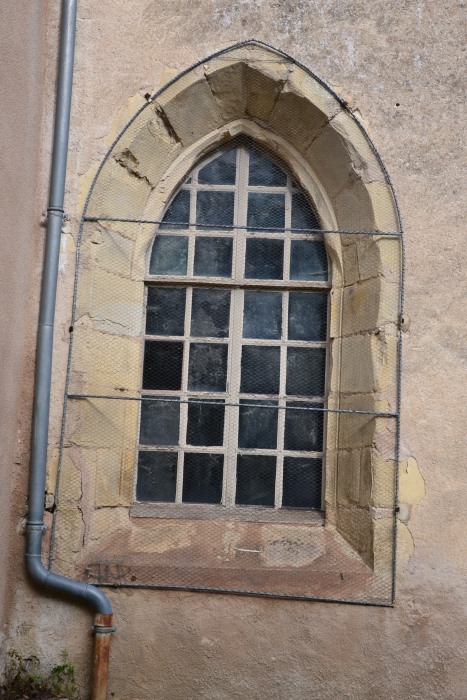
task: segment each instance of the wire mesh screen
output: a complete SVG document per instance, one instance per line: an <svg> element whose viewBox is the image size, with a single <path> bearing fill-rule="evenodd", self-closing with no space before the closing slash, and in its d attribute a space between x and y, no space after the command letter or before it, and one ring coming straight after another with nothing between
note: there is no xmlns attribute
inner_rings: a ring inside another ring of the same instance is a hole
<svg viewBox="0 0 467 700"><path fill-rule="evenodd" d="M179 78L138 113L115 142L96 178L87 203L80 231L65 409L56 486L56 506L49 561L53 570L102 585L182 588L385 604L392 602L398 430L401 238L392 190L376 154L357 128L361 155L355 164L340 127L332 142L327 109L350 118L331 94L319 85L328 102L319 108L294 87L290 59L281 55L255 56L255 47L245 46ZM236 101L222 87L227 80L239 80ZM324 154L335 160L332 180Z"/></svg>

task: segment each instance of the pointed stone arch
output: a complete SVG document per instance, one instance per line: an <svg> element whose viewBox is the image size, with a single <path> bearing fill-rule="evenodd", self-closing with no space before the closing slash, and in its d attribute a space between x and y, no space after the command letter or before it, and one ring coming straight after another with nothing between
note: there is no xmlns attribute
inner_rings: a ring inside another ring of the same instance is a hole
<svg viewBox="0 0 467 700"><path fill-rule="evenodd" d="M69 377L71 393L89 396L129 396L138 392L141 372L141 338L144 315L144 283L148 255L158 220L185 176L204 155L243 134L270 150L288 165L301 187L310 195L319 213L332 266L330 408L348 413L329 413L325 501L326 538L336 531L373 574L362 578L361 571L338 597L392 600L393 589L395 475L397 455L397 438L394 419L398 409L397 359L401 272L400 221L391 182L370 138L342 100L323 81L283 52L255 40L225 49L191 67L150 98L123 129L100 166L87 199L80 234L80 252L73 317L74 338ZM62 449L62 484L68 470L87 469L94 487L94 506L90 508L83 562L97 549L111 551L115 527L134 549L144 528L127 517L133 498L134 447L138 421L137 401L123 402L87 399L85 404L70 406L67 431L72 450ZM333 586L317 586L314 597L336 598ZM114 463L106 482L98 463ZM113 508L108 527L103 526L102 508ZM322 553L325 546L321 540L315 551ZM83 447L79 460L72 451Z"/></svg>

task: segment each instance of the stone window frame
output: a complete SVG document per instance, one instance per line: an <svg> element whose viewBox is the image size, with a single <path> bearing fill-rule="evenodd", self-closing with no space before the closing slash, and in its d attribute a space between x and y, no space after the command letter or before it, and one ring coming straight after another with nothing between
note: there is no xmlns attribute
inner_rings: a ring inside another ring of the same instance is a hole
<svg viewBox="0 0 467 700"><path fill-rule="evenodd" d="M269 149L288 165L301 188L309 194L320 214L333 273L330 332L331 369L325 490L325 528L340 535L373 572L374 584L365 592L365 600L379 600L383 594L375 592L384 588L384 602L390 604L394 596L395 529L399 388L397 380L402 267L401 228L397 205L389 177L370 138L343 101L319 79L287 55L260 42L250 41L219 52L184 72L143 105L119 135L98 170L88 195L79 240L80 267L73 313L73 338L68 381L69 434L62 444L58 464L57 492L79 492L72 484L77 466L72 450L86 448L94 460L78 468L87 470L89 504L86 524L71 505L56 538L57 546L79 536L83 560L90 557L105 534L105 509L113 509L113 523L125 532L141 517L156 519L133 504L134 456L138 419L135 401L99 403L100 397L121 380L120 374L97 359L116 352L127 370L127 384L137 387L141 370L140 347L135 341L142 333L146 263L154 234L152 222L157 221L185 175L206 153L243 134ZM120 468L109 477L98 464L118 458ZM96 260L93 235L102 240L105 233L106 241ZM117 262L122 280L108 295ZM374 233L370 236L351 236L343 242L342 231ZM121 307L132 307L131 319L121 320ZM57 469L50 464L50 489L54 486ZM106 432L108 448L101 448L99 433ZM362 357L358 372L351 358ZM86 234L86 226L96 226L96 233ZM363 412L347 416L347 409ZM84 397L85 408L76 407ZM102 332L110 332L104 343Z"/></svg>

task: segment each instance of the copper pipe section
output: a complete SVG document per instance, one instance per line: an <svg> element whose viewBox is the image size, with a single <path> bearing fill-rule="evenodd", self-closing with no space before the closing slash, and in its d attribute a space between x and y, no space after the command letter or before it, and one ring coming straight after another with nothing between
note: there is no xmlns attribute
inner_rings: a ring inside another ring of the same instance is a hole
<svg viewBox="0 0 467 700"><path fill-rule="evenodd" d="M95 635L93 665L93 680L91 700L106 700L107 694L107 687L109 667L109 661L111 634L115 629L112 625L112 614L98 614L95 618L95 623L93 629Z"/></svg>

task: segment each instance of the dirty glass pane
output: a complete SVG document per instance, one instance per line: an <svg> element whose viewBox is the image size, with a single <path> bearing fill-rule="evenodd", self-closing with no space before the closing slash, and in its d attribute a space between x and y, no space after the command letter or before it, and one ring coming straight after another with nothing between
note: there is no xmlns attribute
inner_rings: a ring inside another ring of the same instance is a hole
<svg viewBox="0 0 467 700"><path fill-rule="evenodd" d="M327 255L323 241L292 240L291 245L290 280L319 281L326 281L328 278L328 270Z"/></svg>
<svg viewBox="0 0 467 700"><path fill-rule="evenodd" d="M144 353L143 378L143 389L161 390L177 390L181 389L183 351L183 342L146 341Z"/></svg>
<svg viewBox="0 0 467 700"><path fill-rule="evenodd" d="M237 475L236 504L274 506L275 485L276 457L272 456L256 455L238 455L237 460Z"/></svg>
<svg viewBox="0 0 467 700"><path fill-rule="evenodd" d="M281 240L265 239L261 238L255 239L251 238L246 240L245 278L250 279L272 279L270 280L282 279L283 273L283 260L284 242Z"/></svg>
<svg viewBox="0 0 467 700"><path fill-rule="evenodd" d="M171 203L165 213L161 224L160 225L160 229L180 229L187 228L189 224L190 198L190 194L189 190L180 190Z"/></svg>
<svg viewBox="0 0 467 700"><path fill-rule="evenodd" d="M327 330L327 293L294 292L290 291L289 296L288 338L294 340L322 341L326 340Z"/></svg>
<svg viewBox="0 0 467 700"><path fill-rule="evenodd" d="M223 442L225 405L223 401L211 399L207 400L197 399L191 399L188 408L187 444L199 446L221 446Z"/></svg>
<svg viewBox="0 0 467 700"><path fill-rule="evenodd" d="M277 407L277 402L263 401L241 400L239 412L239 431L238 446L241 448L253 448L276 449L277 445L277 427L278 411L270 407Z"/></svg>
<svg viewBox="0 0 467 700"><path fill-rule="evenodd" d="M236 176L236 160L237 148L232 148L222 154L200 169L198 176L198 182L201 184L235 184Z"/></svg>
<svg viewBox="0 0 467 700"><path fill-rule="evenodd" d="M146 400L141 401L140 444L153 445L179 445L179 399L167 397L159 397L170 400L163 401L159 400Z"/></svg>
<svg viewBox="0 0 467 700"><path fill-rule="evenodd" d="M226 390L227 358L228 346L224 344L208 343L192 343L190 347L188 385L188 390L203 391L215 391L222 392Z"/></svg>
<svg viewBox="0 0 467 700"><path fill-rule="evenodd" d="M136 498L139 501L152 502L174 502L176 491L177 459L177 452L148 452L140 451L138 458L138 471L136 491Z"/></svg>
<svg viewBox="0 0 467 700"><path fill-rule="evenodd" d="M223 455L217 454L186 453L184 457L184 472L182 501L189 503L220 503L222 496L223 468Z"/></svg>
<svg viewBox="0 0 467 700"><path fill-rule="evenodd" d="M281 339L282 323L282 292L276 292L250 291L245 291L244 296L244 311L243 334L243 338L256 338L277 339Z"/></svg>
<svg viewBox="0 0 467 700"><path fill-rule="evenodd" d="M240 391L244 393L275 394L279 393L279 381L280 347L244 346L242 350L241 367L241 382Z"/></svg>
<svg viewBox="0 0 467 700"><path fill-rule="evenodd" d="M157 335L173 335L178 336L184 334L185 296L185 289L180 288L160 287L154 287L148 287L146 323L146 333Z"/></svg>
<svg viewBox="0 0 467 700"><path fill-rule="evenodd" d="M305 396L323 396L325 387L324 383L325 375L325 356L326 352L325 348L294 348L288 347L287 355L286 393L290 395Z"/></svg>
<svg viewBox="0 0 467 700"><path fill-rule="evenodd" d="M319 229L321 228L317 218L306 197L303 193L294 193L292 196L292 229L302 230Z"/></svg>
<svg viewBox="0 0 467 700"><path fill-rule="evenodd" d="M191 335L201 337L228 337L229 333L230 295L230 290L204 289L198 289L194 288L192 294L192 304Z"/></svg>
<svg viewBox="0 0 467 700"><path fill-rule="evenodd" d="M248 192L248 201L247 224L248 230L271 230L283 231L285 224L285 194L257 192Z"/></svg>
<svg viewBox="0 0 467 700"><path fill-rule="evenodd" d="M223 229L231 227L233 224L235 192L215 191L210 190L208 191L198 191L197 195L196 216L196 222L197 228L218 228Z"/></svg>
<svg viewBox="0 0 467 700"><path fill-rule="evenodd" d="M232 269L232 238L208 237L201 237L196 238L195 246L194 267L194 276L219 277L230 277Z"/></svg>
<svg viewBox="0 0 467 700"><path fill-rule="evenodd" d="M322 459L285 457L283 468L283 494L282 507L300 508L321 509L321 485L322 463Z"/></svg>
<svg viewBox="0 0 467 700"><path fill-rule="evenodd" d="M323 443L323 426L324 412L317 410L296 410L301 409L323 408L323 404L319 403L291 402L287 402L287 406L285 418L284 450L311 451L322 452Z"/></svg>
<svg viewBox="0 0 467 700"><path fill-rule="evenodd" d="M156 235L152 248L149 272L150 274L165 275L186 275L187 269L188 245L188 237L184 236Z"/></svg>
<svg viewBox="0 0 467 700"><path fill-rule="evenodd" d="M273 162L264 154L252 148L249 153L249 185L276 186L286 186L287 177L284 171Z"/></svg>

